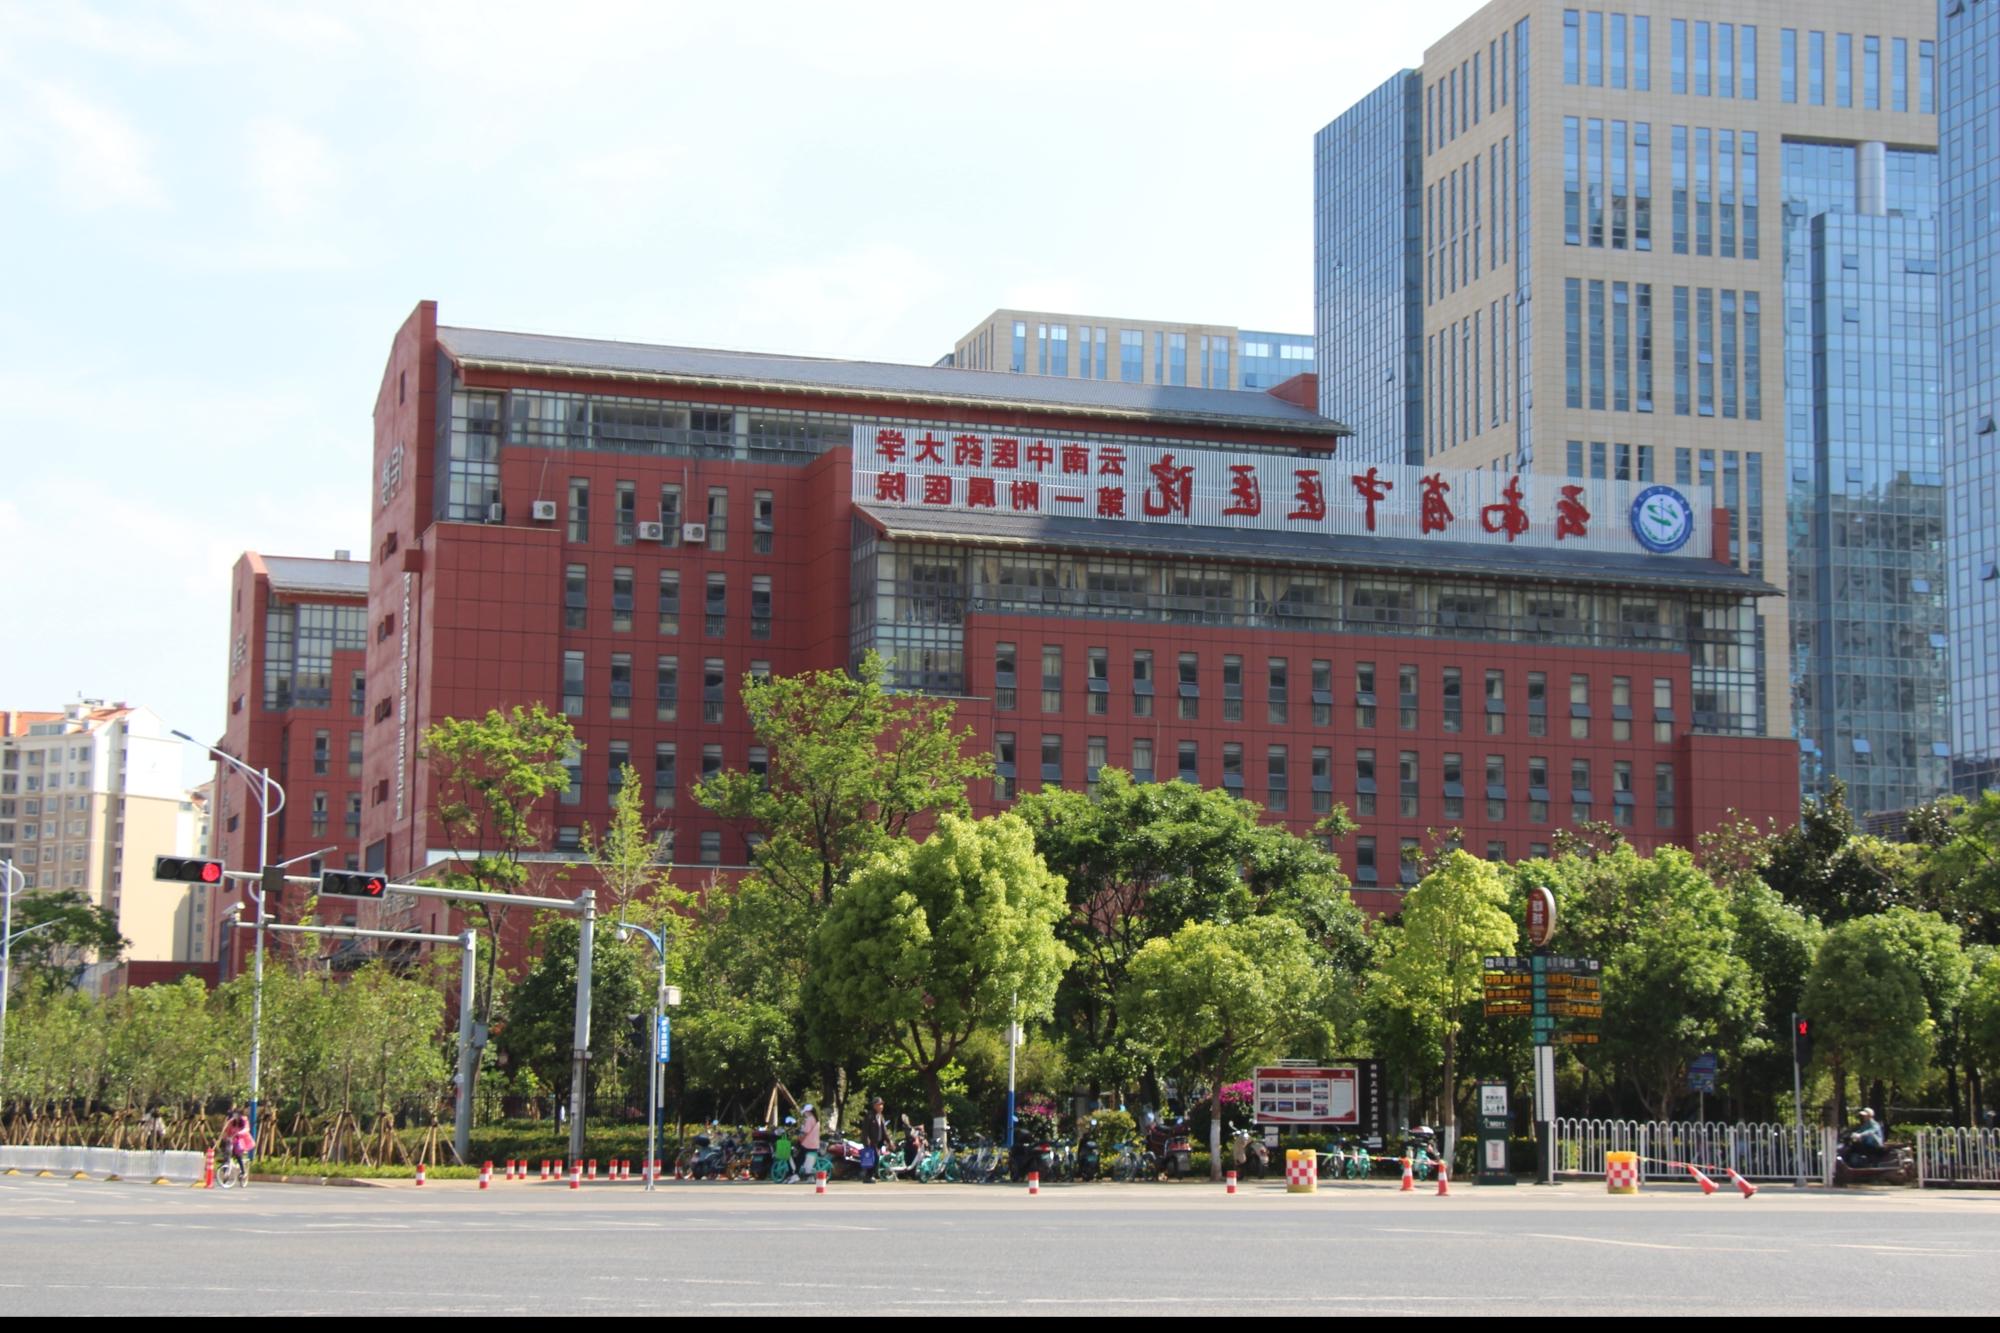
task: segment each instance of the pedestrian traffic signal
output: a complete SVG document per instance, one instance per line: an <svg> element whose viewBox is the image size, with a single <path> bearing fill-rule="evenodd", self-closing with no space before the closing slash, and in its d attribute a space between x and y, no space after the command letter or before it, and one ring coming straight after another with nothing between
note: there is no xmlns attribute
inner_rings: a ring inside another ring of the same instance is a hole
<svg viewBox="0 0 2000 1333"><path fill-rule="evenodd" d="M378 899L384 896L387 886L386 876L376 873L341 870L326 870L321 873L319 893L325 895Z"/></svg>
<svg viewBox="0 0 2000 1333"><path fill-rule="evenodd" d="M1810 1065L1812 1057L1813 1026L1810 1018L1793 1015L1793 1047L1795 1063L1801 1070Z"/></svg>
<svg viewBox="0 0 2000 1333"><path fill-rule="evenodd" d="M155 856L155 880L219 885L224 879L224 862L214 859L168 856Z"/></svg>

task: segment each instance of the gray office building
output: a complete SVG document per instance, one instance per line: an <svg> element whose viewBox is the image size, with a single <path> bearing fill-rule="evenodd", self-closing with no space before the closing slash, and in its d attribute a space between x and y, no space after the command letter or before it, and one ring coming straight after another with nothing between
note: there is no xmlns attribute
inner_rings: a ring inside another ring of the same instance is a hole
<svg viewBox="0 0 2000 1333"><path fill-rule="evenodd" d="M1941 0L1939 8L1940 102L1939 109L1944 391L1943 432L1948 505L1948 582L1954 727L1951 780L1954 790L1969 796L2000 786L2000 435L1995 429L2000 412L2000 5L1990 0Z"/></svg>

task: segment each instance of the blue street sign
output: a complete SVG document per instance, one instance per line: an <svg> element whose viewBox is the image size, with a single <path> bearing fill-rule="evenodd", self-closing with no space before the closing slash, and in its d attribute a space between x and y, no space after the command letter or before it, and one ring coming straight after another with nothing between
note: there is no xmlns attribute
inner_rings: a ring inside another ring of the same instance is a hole
<svg viewBox="0 0 2000 1333"><path fill-rule="evenodd" d="M659 1016L658 1021L657 1046L658 1050L658 1062L662 1064L670 1063L670 1017L664 1014Z"/></svg>

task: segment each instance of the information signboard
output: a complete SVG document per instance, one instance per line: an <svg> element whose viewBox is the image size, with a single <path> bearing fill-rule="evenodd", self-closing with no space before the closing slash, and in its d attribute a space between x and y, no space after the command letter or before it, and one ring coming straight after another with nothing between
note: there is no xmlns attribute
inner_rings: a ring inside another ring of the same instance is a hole
<svg viewBox="0 0 2000 1333"><path fill-rule="evenodd" d="M1374 1059L1320 1063L1300 1062L1255 1069L1255 1122L1262 1126L1310 1125L1349 1129L1366 1136L1383 1132L1382 1084L1380 1062Z"/></svg>

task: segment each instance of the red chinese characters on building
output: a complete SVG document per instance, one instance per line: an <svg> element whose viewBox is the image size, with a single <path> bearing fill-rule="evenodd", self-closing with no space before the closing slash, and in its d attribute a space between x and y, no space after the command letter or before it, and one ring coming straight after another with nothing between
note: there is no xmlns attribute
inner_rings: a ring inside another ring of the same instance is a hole
<svg viewBox="0 0 2000 1333"><path fill-rule="evenodd" d="M947 475L926 475L924 479L923 496L923 503L929 505L950 505L953 500L953 478Z"/></svg>
<svg viewBox="0 0 2000 1333"><path fill-rule="evenodd" d="M1089 452L1087 447L1081 444L1067 443L1061 446L1061 469L1064 474L1089 475Z"/></svg>
<svg viewBox="0 0 2000 1333"><path fill-rule="evenodd" d="M907 502L907 476L901 472L882 472L876 476L875 497L876 501L893 502Z"/></svg>
<svg viewBox="0 0 2000 1333"><path fill-rule="evenodd" d="M1029 443L1025 451L1026 460L1039 472L1043 470L1056 459L1053 447L1045 440L1036 440Z"/></svg>
<svg viewBox="0 0 2000 1333"><path fill-rule="evenodd" d="M899 461L907 449L905 437L902 432L890 428L877 432L876 453L886 461L893 463Z"/></svg>
<svg viewBox="0 0 2000 1333"><path fill-rule="evenodd" d="M1298 507L1286 515L1289 521L1323 521L1327 514L1326 498L1320 472L1313 469L1301 469L1295 471L1296 484L1294 502Z"/></svg>
<svg viewBox="0 0 2000 1333"><path fill-rule="evenodd" d="M1480 512L1482 529L1489 533L1504 533L1510 543L1529 529L1529 517L1522 504L1519 476L1511 477L1502 491L1503 501L1482 508Z"/></svg>
<svg viewBox="0 0 2000 1333"><path fill-rule="evenodd" d="M1099 517L1118 518L1125 518L1125 491L1123 487L1101 486L1097 488L1097 501L1096 512Z"/></svg>
<svg viewBox="0 0 2000 1333"><path fill-rule="evenodd" d="M966 504L968 508L996 508L997 504L995 479L989 476L975 476L968 479L967 485Z"/></svg>
<svg viewBox="0 0 2000 1333"><path fill-rule="evenodd" d="M1177 514L1190 518L1193 465L1175 466L1173 453L1162 454L1160 461L1149 465L1149 471L1154 479L1154 486L1142 496L1142 509L1148 517L1165 517Z"/></svg>
<svg viewBox="0 0 2000 1333"><path fill-rule="evenodd" d="M1566 485L1561 488L1561 498L1557 504L1556 537L1559 541L1571 536L1583 538L1588 536L1588 526L1591 516L1581 499L1582 487L1578 485Z"/></svg>
<svg viewBox="0 0 2000 1333"><path fill-rule="evenodd" d="M976 435L963 434L953 437L953 463L958 466L983 466L984 458L984 444L982 438Z"/></svg>
<svg viewBox="0 0 2000 1333"><path fill-rule="evenodd" d="M991 441L992 449L991 467L1014 469L1019 468L1019 440L1010 438L996 437Z"/></svg>
<svg viewBox="0 0 2000 1333"><path fill-rule="evenodd" d="M1010 504L1015 511L1037 512L1040 508L1040 483L1032 480L1016 480L1010 483Z"/></svg>
<svg viewBox="0 0 2000 1333"><path fill-rule="evenodd" d="M1425 534L1445 531L1455 516L1445 496L1453 488L1438 474L1427 474L1420 478L1421 494L1420 531Z"/></svg>
<svg viewBox="0 0 2000 1333"><path fill-rule="evenodd" d="M944 441L927 431L916 442L912 462L932 462L944 464L943 451Z"/></svg>
<svg viewBox="0 0 2000 1333"><path fill-rule="evenodd" d="M1228 468L1231 474L1230 489L1231 504L1221 511L1224 516L1258 517L1261 513L1261 493L1254 465L1246 464L1233 464Z"/></svg>
<svg viewBox="0 0 2000 1333"><path fill-rule="evenodd" d="M1380 476L1378 468L1371 466L1366 473L1352 476L1351 481L1357 493L1362 497L1365 508L1365 528L1371 532L1376 530L1376 504L1386 497L1387 493L1394 488L1394 482Z"/></svg>
<svg viewBox="0 0 2000 1333"><path fill-rule="evenodd" d="M1098 476L1124 476L1123 466L1126 458L1123 447L1114 445L1100 445L1098 449Z"/></svg>

